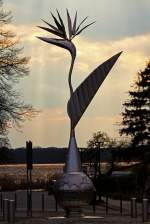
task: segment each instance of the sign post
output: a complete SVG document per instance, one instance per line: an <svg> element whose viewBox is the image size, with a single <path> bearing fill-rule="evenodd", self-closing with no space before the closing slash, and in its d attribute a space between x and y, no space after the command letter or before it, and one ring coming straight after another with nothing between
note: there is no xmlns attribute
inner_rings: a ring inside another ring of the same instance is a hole
<svg viewBox="0 0 150 224"><path fill-rule="evenodd" d="M26 156L27 172L27 215L31 217L32 217L32 170L33 166L32 163L33 165L32 152L32 143L31 141L27 141L26 144Z"/></svg>

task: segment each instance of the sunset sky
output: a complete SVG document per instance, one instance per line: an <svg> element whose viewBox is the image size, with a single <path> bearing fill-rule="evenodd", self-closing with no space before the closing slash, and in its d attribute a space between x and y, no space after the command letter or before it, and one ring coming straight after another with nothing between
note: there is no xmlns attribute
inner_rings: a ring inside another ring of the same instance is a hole
<svg viewBox="0 0 150 224"><path fill-rule="evenodd" d="M31 121L25 122L21 132L19 132L14 129L11 130L9 136L13 147L25 146L26 140L32 140L34 146L39 146L44 147L48 146L65 147L68 145L69 133L69 120L66 107L69 96L69 90L67 81L68 71L70 64L70 56L67 51L40 41L34 36L53 37L50 34L39 29L38 25L44 25L41 18L49 22L53 22L50 13L51 10L55 15L57 7L66 23L66 9L67 7L73 19L76 9L78 12L78 23L85 17L89 15L88 22L97 21L74 40L77 50L77 56L72 77L74 89L78 86L90 72L107 59L117 53L123 50L123 53L104 82L90 105L78 124L76 130L77 143L80 147L84 147L93 133L100 130L108 133L110 137L115 137L119 138L117 123L121 121L122 104L128 97L127 93L130 89L135 79L136 73L145 66L150 57L150 15L149 11L150 7L150 1L146 0L84 0L42 0L3 0L5 9L11 9L13 16L12 24L8 27L15 32L20 41L20 46L24 47L24 55L31 57L30 64L30 75L21 80L17 87L21 92L25 102L31 104L41 112L38 116Z"/></svg>

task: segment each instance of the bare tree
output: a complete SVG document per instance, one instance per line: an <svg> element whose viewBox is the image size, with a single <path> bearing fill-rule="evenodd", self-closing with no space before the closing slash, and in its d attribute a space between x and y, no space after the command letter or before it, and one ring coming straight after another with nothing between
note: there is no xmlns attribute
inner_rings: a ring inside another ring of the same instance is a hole
<svg viewBox="0 0 150 224"><path fill-rule="evenodd" d="M0 141L2 145L8 143L8 139L7 137L9 128L13 126L20 128L22 123L26 118L30 118L36 112L31 105L25 104L21 97L20 93L16 91L15 86L20 80L20 79L29 74L28 63L30 58L22 56L22 49L18 45L18 41L15 35L11 30L7 30L7 24L11 23L12 16L10 11L8 12L3 9L3 5L2 0L0 0Z"/></svg>

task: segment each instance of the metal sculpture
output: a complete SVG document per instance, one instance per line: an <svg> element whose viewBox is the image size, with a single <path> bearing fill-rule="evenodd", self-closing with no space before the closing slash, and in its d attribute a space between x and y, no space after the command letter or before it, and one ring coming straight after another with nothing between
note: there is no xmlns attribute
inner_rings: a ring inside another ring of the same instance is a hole
<svg viewBox="0 0 150 224"><path fill-rule="evenodd" d="M41 40L65 49L69 51L71 55L71 63L69 71L68 80L69 87L70 91L70 98L68 102L67 108L68 114L70 118L70 138L69 142L68 153L64 175L56 181L55 187L55 191L58 201L66 211L67 215L72 211L77 211L81 212L81 208L84 203L88 202L92 199L93 195L94 188L91 180L82 172L80 159L75 136L75 128L78 122L93 98L102 83L113 66L117 60L121 53L121 52L115 55L94 70L80 85L74 92L71 81L71 77L73 69L76 56L76 48L72 41L74 37L78 35L85 29L94 23L94 22L91 23L82 27L83 23L87 20L86 16L77 27L77 11L73 23L69 13L67 9L68 35L63 21L57 9L57 18L51 13L53 19L56 26L53 25L43 20L49 27L38 26L38 27L55 35L61 38L53 38L37 37Z"/></svg>

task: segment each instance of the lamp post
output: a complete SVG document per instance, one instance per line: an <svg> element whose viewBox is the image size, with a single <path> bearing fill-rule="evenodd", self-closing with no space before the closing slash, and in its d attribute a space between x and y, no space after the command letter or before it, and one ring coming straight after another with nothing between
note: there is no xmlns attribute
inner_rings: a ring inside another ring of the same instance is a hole
<svg viewBox="0 0 150 224"><path fill-rule="evenodd" d="M97 162L99 177L101 174L101 144L102 142L101 141L97 141L96 143L97 155Z"/></svg>
<svg viewBox="0 0 150 224"><path fill-rule="evenodd" d="M96 155L97 165L96 163L97 167L98 174L97 176L97 172L95 176L95 180L96 186L98 184L99 185L100 184L99 181L101 178L101 148L102 142L101 141L97 141L96 143L95 141L96 147L96 151L97 149ZM99 192L99 201L101 201L101 192Z"/></svg>

